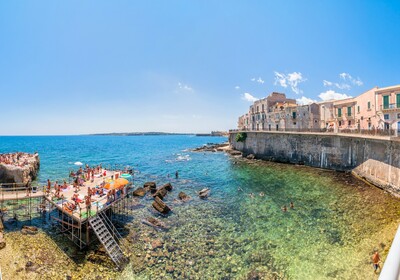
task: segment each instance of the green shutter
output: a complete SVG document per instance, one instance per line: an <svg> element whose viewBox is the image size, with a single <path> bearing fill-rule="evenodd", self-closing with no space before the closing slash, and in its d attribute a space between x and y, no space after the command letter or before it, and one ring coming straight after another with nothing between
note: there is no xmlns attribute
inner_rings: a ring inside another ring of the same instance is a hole
<svg viewBox="0 0 400 280"><path fill-rule="evenodd" d="M347 107L347 115L350 116L351 116L351 107Z"/></svg>
<svg viewBox="0 0 400 280"><path fill-rule="evenodd" d="M368 109L370 109L371 105L370 101L368 101Z"/></svg>
<svg viewBox="0 0 400 280"><path fill-rule="evenodd" d="M341 117L342 115L341 108L338 108L338 117Z"/></svg>
<svg viewBox="0 0 400 280"><path fill-rule="evenodd" d="M400 108L400 94L399 92L396 96L396 107L399 108Z"/></svg>
<svg viewBox="0 0 400 280"><path fill-rule="evenodd" d="M383 109L388 109L389 107L389 96L383 96Z"/></svg>

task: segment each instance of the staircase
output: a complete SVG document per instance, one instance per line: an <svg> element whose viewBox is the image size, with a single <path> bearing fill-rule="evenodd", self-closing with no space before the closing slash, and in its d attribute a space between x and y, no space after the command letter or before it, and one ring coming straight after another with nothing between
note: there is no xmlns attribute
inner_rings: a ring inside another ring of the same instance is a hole
<svg viewBox="0 0 400 280"><path fill-rule="evenodd" d="M93 217L89 220L90 225L101 243L112 260L117 266L121 270L127 261L127 259L117 241L121 238L120 234L118 232L109 220L106 215L100 213L100 214Z"/></svg>

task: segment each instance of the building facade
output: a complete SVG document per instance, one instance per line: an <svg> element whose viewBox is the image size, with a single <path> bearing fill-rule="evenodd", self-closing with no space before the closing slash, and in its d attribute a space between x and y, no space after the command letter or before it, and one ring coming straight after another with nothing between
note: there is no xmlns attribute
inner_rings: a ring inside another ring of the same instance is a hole
<svg viewBox="0 0 400 280"><path fill-rule="evenodd" d="M307 105L298 105L294 99L288 99L284 93L273 92L265 98L256 101L249 107L249 112L240 117L238 121L238 129L256 131L260 130L273 131L287 130L300 131L308 131L352 132L391 130L400 133L400 85L382 88L375 87L353 98L324 101Z"/></svg>

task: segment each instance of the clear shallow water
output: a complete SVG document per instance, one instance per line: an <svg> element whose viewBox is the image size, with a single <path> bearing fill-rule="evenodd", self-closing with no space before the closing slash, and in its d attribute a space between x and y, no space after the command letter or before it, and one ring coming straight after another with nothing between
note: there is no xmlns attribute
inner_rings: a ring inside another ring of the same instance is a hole
<svg viewBox="0 0 400 280"><path fill-rule="evenodd" d="M95 268L103 268L100 274L111 273L114 277L127 278L191 278L195 279L222 278L246 279L256 276L266 279L375 279L370 260L373 248L379 248L381 255L386 255L400 218L400 206L398 200L378 189L364 184L345 174L298 166L245 160L232 158L223 153L191 153L186 150L210 142L223 142L226 138L179 136L146 136L124 137L102 136L78 136L74 137L0 137L0 152L18 151L39 152L41 159L40 181L64 178L75 161L92 164L130 164L140 171L136 178L138 186L146 180L153 180L160 184L170 181L176 188L166 199L166 203L173 207L173 213L167 217L159 217L172 228L166 232L156 231L141 223L141 219L155 215L151 208L151 198L137 199L137 206L131 213L133 220L128 225L130 232L126 239L131 240L131 263L123 273L112 272L106 263L95 264ZM206 186L212 189L211 197L204 201L196 198L196 192ZM180 191L184 191L193 198L189 203L182 204L174 201ZM164 243L163 248L152 250L150 243L157 238ZM93 269L93 264L87 260L75 273ZM283 205L289 205L292 200L296 207L284 213L280 210ZM177 170L181 173L178 180L167 178ZM254 199L250 197L249 193L255 193ZM166 270L173 266L172 273ZM258 195L264 191L264 198ZM238 191L239 185L243 191Z"/></svg>

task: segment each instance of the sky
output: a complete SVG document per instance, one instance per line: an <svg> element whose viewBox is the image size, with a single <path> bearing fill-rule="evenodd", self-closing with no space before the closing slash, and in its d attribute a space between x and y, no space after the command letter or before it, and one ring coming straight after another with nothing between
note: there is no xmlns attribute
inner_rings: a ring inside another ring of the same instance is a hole
<svg viewBox="0 0 400 280"><path fill-rule="evenodd" d="M354 0L296 1L224 1L174 1L0 1L0 96L1 104L0 135L62 135L115 132L137 132L154 131L192 133L236 128L238 117L246 112L252 101L265 97L273 91L282 92L302 103L358 95L375 86L382 87L400 84L400 1Z"/></svg>

